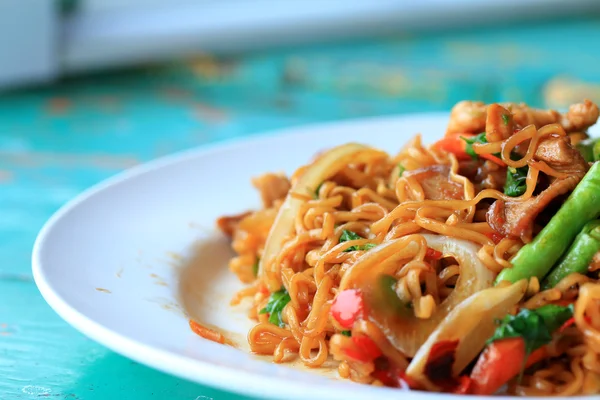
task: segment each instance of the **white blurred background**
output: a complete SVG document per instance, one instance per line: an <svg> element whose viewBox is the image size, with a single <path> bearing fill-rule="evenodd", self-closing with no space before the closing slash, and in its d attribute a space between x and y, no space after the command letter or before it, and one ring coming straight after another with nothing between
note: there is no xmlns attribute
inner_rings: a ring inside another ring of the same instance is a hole
<svg viewBox="0 0 600 400"><path fill-rule="evenodd" d="M68 74L161 61L205 52L220 53L253 50L274 46L331 40L340 38L442 29L465 26L506 24L549 17L582 14L600 9L600 0L420 0L416 1L388 0L353 1L345 0L197 0L0 0L0 89L49 81Z"/></svg>

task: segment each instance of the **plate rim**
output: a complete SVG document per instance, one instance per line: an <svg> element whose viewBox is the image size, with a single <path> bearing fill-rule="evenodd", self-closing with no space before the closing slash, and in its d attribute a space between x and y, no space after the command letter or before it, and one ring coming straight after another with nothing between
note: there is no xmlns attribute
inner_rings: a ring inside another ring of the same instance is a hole
<svg viewBox="0 0 600 400"><path fill-rule="evenodd" d="M204 144L155 158L119 172L85 189L56 210L44 224L37 235L33 246L31 260L34 282L47 304L66 322L79 332L101 345L136 362L173 376L228 392L264 398L277 398L272 391L261 391L262 384L284 383L291 390L292 398L306 398L305 385L296 383L292 379L279 377L274 380L259 373L253 373L196 359L192 359L176 353L143 343L111 329L80 312L57 293L47 281L41 256L42 250L55 224L69 212L96 194L116 184L173 164L215 153L228 151L271 138L287 136L293 141L292 135L298 136L306 131L338 129L358 124L396 124L402 120L428 118L435 119L447 119L450 113L437 111L354 118L308 123L262 131L243 137L234 137ZM364 391L387 398L394 398L399 395L398 389L376 387L357 384L346 380L340 382L340 386L329 386L330 389L343 388L337 392L329 390L328 399L347 399L348 391ZM420 399L429 397L452 398L465 397L453 394L416 391L401 391L402 395ZM243 387L239 385L231 386L231 375L247 383L254 383ZM513 396L493 396L498 399L513 399ZM472 399L484 399L490 396L471 396ZM200 366L203 371L201 378L196 372ZM533 399L544 399L544 397L529 397ZM318 394L322 389L312 389Z"/></svg>

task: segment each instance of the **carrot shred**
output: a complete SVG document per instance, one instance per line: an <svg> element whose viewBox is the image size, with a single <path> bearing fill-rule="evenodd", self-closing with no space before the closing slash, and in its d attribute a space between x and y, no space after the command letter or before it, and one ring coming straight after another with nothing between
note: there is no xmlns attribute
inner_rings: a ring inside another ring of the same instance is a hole
<svg viewBox="0 0 600 400"><path fill-rule="evenodd" d="M212 329L206 327L192 320L189 320L189 325L192 331L196 334L208 340L210 340L220 344L226 344L226 339L224 335Z"/></svg>
<svg viewBox="0 0 600 400"><path fill-rule="evenodd" d="M441 149L454 154L458 160L467 160L472 157L466 152L467 144L463 138L469 138L475 136L474 134L469 134L459 133L457 134L450 135L443 138L434 144L434 147ZM478 154L479 157L486 159L495 163L502 167L506 167L506 163L496 156L489 154Z"/></svg>
<svg viewBox="0 0 600 400"><path fill-rule="evenodd" d="M452 153L456 156L458 160L467 160L472 159L470 155L466 153L466 142L460 137L470 137L474 135L468 134L455 134L453 135L447 136L438 141L434 145L434 147Z"/></svg>
<svg viewBox="0 0 600 400"><path fill-rule="evenodd" d="M506 163L499 158L491 154L478 154L480 157L488 160L493 162L502 167L506 167Z"/></svg>

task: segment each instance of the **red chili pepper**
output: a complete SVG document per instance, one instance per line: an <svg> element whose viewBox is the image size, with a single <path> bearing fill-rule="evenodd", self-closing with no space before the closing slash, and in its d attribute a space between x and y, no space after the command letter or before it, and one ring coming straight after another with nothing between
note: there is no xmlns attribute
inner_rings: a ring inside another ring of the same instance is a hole
<svg viewBox="0 0 600 400"><path fill-rule="evenodd" d="M374 360L382 355L381 351L372 339L367 336L358 334L360 335L353 336L352 340L356 348L347 348L345 351L346 355L356 360L364 363L373 361Z"/></svg>
<svg viewBox="0 0 600 400"><path fill-rule="evenodd" d="M459 382L457 387L452 390L452 393L457 394L469 394L472 383L472 379L468 376L464 375L458 378Z"/></svg>
<svg viewBox="0 0 600 400"><path fill-rule="evenodd" d="M575 319L576 318L572 317L566 321L559 329L560 334L561 333L569 327L575 323Z"/></svg>
<svg viewBox="0 0 600 400"><path fill-rule="evenodd" d="M417 390L420 389L420 384L409 376L404 373L406 372L402 372L399 376L400 380L400 387L404 389L413 389Z"/></svg>
<svg viewBox="0 0 600 400"><path fill-rule="evenodd" d="M356 320L362 314L363 308L363 301L361 293L355 289L350 289L339 292L332 304L330 311L334 319L344 328L351 328Z"/></svg>
<svg viewBox="0 0 600 400"><path fill-rule="evenodd" d="M472 384L470 389L473 394L484 395L492 395L511 379L518 375L522 367L526 368L546 358L547 352L545 346L538 348L528 355L525 347L525 343L522 337L514 337L505 339L494 341L484 349L476 363L471 374Z"/></svg>
<svg viewBox="0 0 600 400"><path fill-rule="evenodd" d="M378 380L388 387L400 387L400 382L398 377L389 370L380 370L372 372L371 376Z"/></svg>
<svg viewBox="0 0 600 400"><path fill-rule="evenodd" d="M356 344L356 346L362 349L364 353L372 359L374 359L382 355L381 351L377 345L372 339L365 335L360 335L360 334L352 337L352 341Z"/></svg>
<svg viewBox="0 0 600 400"><path fill-rule="evenodd" d="M426 251L426 253L425 257L432 260L438 260L442 258L443 257L443 253L432 248L428 247Z"/></svg>
<svg viewBox="0 0 600 400"><path fill-rule="evenodd" d="M561 333L569 327L574 324L575 324L575 319L576 318L572 317L566 321L559 329L560 334ZM584 320L589 324L591 324L591 318L588 316L584 316Z"/></svg>
<svg viewBox="0 0 600 400"><path fill-rule="evenodd" d="M427 359L424 371L425 376L433 383L449 390L455 386L455 382L452 376L452 367L454 363L456 351L459 344L459 340L445 340L434 344L431 349Z"/></svg>

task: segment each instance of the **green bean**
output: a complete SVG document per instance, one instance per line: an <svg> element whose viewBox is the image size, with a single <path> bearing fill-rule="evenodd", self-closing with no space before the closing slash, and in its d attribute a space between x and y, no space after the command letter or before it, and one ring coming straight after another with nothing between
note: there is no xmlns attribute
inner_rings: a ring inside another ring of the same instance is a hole
<svg viewBox="0 0 600 400"><path fill-rule="evenodd" d="M586 223L600 217L600 162L596 162L587 173L558 211L549 222L532 241L519 250L519 251L511 261L513 267L502 270L496 279L496 284L503 280L514 282L535 276L541 280L564 253L570 244Z"/></svg>
<svg viewBox="0 0 600 400"><path fill-rule="evenodd" d="M550 288L556 285L561 280L568 275L572 273L578 273L585 274L590 263L595 254L600 251L600 219L587 223L582 230L577 236L568 251L545 279L543 283L543 288Z"/></svg>

